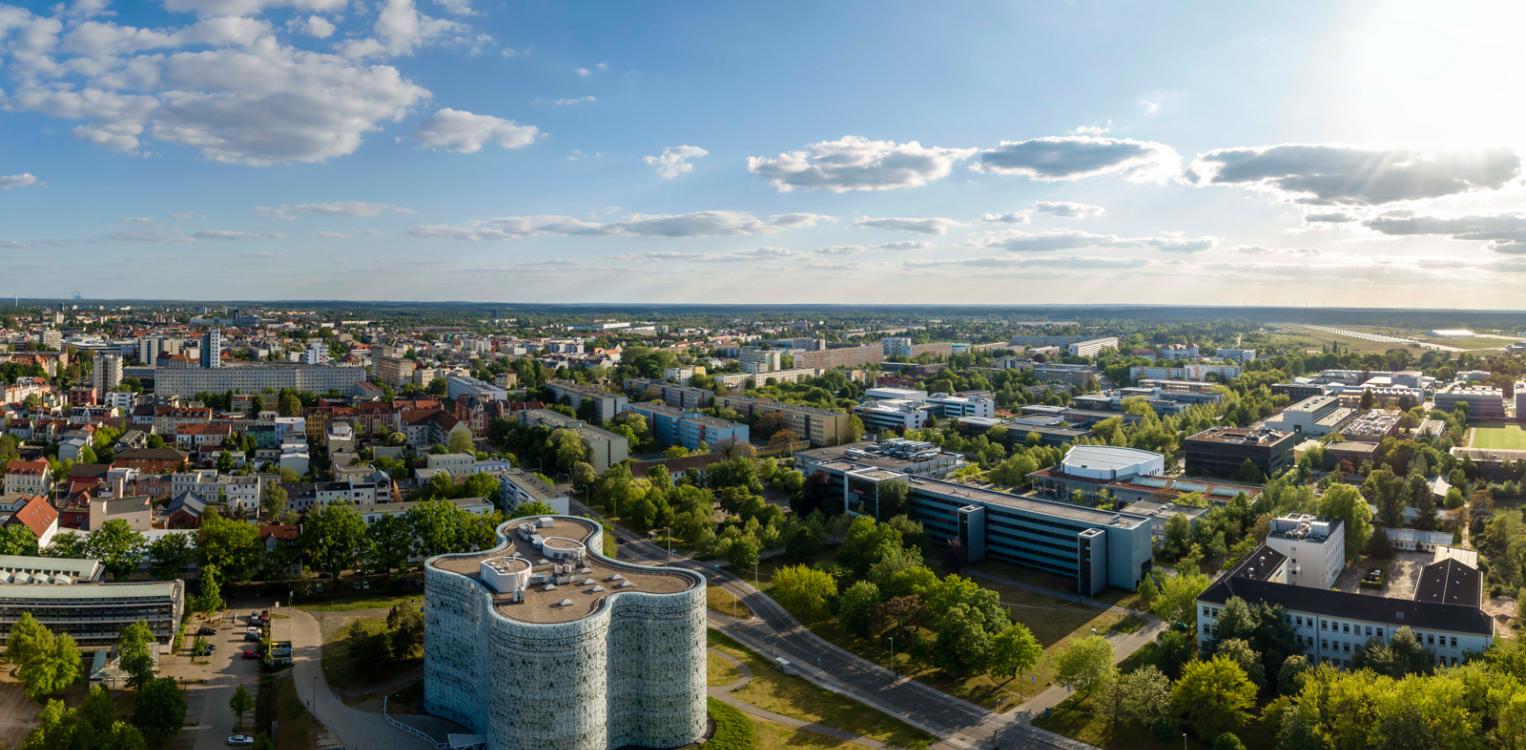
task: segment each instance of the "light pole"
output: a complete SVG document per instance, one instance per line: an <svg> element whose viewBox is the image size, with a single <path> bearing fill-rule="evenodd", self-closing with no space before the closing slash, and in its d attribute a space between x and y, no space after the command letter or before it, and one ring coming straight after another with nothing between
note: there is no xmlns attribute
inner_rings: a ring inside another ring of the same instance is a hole
<svg viewBox="0 0 1526 750"><path fill-rule="evenodd" d="M893 635L888 637L891 656L891 667L893 675L898 676L896 664Z"/></svg>
<svg viewBox="0 0 1526 750"><path fill-rule="evenodd" d="M667 540L667 560L672 561L672 548L671 527L664 527L664 533Z"/></svg>

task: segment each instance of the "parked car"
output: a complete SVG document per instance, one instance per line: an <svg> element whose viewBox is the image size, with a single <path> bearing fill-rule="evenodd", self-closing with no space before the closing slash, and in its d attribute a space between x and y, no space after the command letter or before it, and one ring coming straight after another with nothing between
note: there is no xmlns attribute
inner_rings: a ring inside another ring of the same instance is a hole
<svg viewBox="0 0 1526 750"><path fill-rule="evenodd" d="M248 735L232 735L227 738L226 743L229 746L252 746L254 743L254 738Z"/></svg>
<svg viewBox="0 0 1526 750"><path fill-rule="evenodd" d="M193 650L193 655L198 656L208 656L212 654L215 649L215 645L210 643L205 643L194 649Z"/></svg>
<svg viewBox="0 0 1526 750"><path fill-rule="evenodd" d="M196 634L200 636L212 636L217 634L217 629L210 626L203 626L198 629Z"/></svg>
<svg viewBox="0 0 1526 750"><path fill-rule="evenodd" d="M261 639L261 634L257 632L249 632L244 635L243 640L247 642L259 642Z"/></svg>
<svg viewBox="0 0 1526 750"><path fill-rule="evenodd" d="M242 653L242 659L247 660L256 660L260 658L258 651L255 649L246 649Z"/></svg>
<svg viewBox="0 0 1526 750"><path fill-rule="evenodd" d="M251 611L246 618L247 621L252 624L259 620L260 614L258 611Z"/></svg>

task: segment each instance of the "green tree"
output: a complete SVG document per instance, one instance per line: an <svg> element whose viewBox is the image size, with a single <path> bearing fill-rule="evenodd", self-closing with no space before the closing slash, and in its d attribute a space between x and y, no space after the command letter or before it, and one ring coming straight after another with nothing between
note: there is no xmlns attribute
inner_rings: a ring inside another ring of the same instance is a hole
<svg viewBox="0 0 1526 750"><path fill-rule="evenodd" d="M1056 659L1056 683L1080 692L1089 694L1109 684L1115 676L1116 668L1114 664L1112 643L1100 635L1090 635L1074 640Z"/></svg>
<svg viewBox="0 0 1526 750"><path fill-rule="evenodd" d="M6 644L5 658L13 664L20 665L27 657L48 647L52 634L47 628L37 621L30 611L22 611L16 622L12 626Z"/></svg>
<svg viewBox="0 0 1526 750"><path fill-rule="evenodd" d="M1036 666L1043 653L1043 648L1026 625L1019 623L1012 623L995 636L992 646L990 660L990 670L993 675L1003 677L1009 680L1021 673L1030 671Z"/></svg>
<svg viewBox="0 0 1526 750"><path fill-rule="evenodd" d="M221 596L221 578L219 566L213 565L204 565L201 570L199 585L199 592L194 605L196 610L203 613L215 612L224 608L224 602Z"/></svg>
<svg viewBox="0 0 1526 750"><path fill-rule="evenodd" d="M876 518L881 520L908 513L909 507L910 484L903 480L892 480L878 484L877 495Z"/></svg>
<svg viewBox="0 0 1526 750"><path fill-rule="evenodd" d="M1163 579L1159 589L1151 601L1151 611L1157 616L1170 623L1189 628L1195 626L1195 601L1210 586L1210 580L1206 575L1199 573L1179 573Z"/></svg>
<svg viewBox="0 0 1526 750"><path fill-rule="evenodd" d="M1386 642L1377 637L1369 641L1355 654L1354 665L1358 668L1368 668L1379 674L1397 678L1410 674L1428 674L1436 663L1434 654L1427 649L1411 629L1406 626L1395 630L1391 639Z"/></svg>
<svg viewBox="0 0 1526 750"><path fill-rule="evenodd" d="M244 715L254 708L254 699L244 685L240 683L229 700L229 707L234 713L236 717L236 726L241 729Z"/></svg>
<svg viewBox="0 0 1526 750"><path fill-rule="evenodd" d="M1245 725L1255 704L1256 688L1239 664L1226 656L1217 656L1209 660L1189 662L1172 690L1172 707L1176 716L1200 738L1211 738Z"/></svg>
<svg viewBox="0 0 1526 750"><path fill-rule="evenodd" d="M1171 683L1165 674L1151 663L1121 675L1117 683L1119 716L1125 723L1140 727L1150 727L1157 720L1167 715L1171 704Z"/></svg>
<svg viewBox="0 0 1526 750"><path fill-rule="evenodd" d="M184 726L187 709L186 698L173 677L151 679L138 691L134 705L133 721L151 746L161 747Z"/></svg>
<svg viewBox="0 0 1526 750"><path fill-rule="evenodd" d="M387 649L389 657L396 662L415 658L422 653L424 642L424 618L421 608L415 602L403 602L392 607L387 616Z"/></svg>
<svg viewBox="0 0 1526 750"><path fill-rule="evenodd" d="M588 449L577 431L569 428L559 428L552 431L546 440L546 448L555 466L560 470L570 472L577 463L586 461L588 457Z"/></svg>
<svg viewBox="0 0 1526 750"><path fill-rule="evenodd" d="M197 553L188 534L180 533L170 533L159 537L147 546L147 553L150 563L150 571L155 578L165 580L177 578L194 562Z"/></svg>
<svg viewBox="0 0 1526 750"><path fill-rule="evenodd" d="M872 582L860 580L852 584L838 597L837 604L838 618L846 630L859 635L867 635L872 618L873 608L880 602L880 592L878 586Z"/></svg>
<svg viewBox="0 0 1526 750"><path fill-rule="evenodd" d="M61 692L79 679L82 671L82 656L73 638L67 634L55 635L51 634L23 659L18 671L18 676L28 697L35 701Z"/></svg>
<svg viewBox="0 0 1526 750"><path fill-rule="evenodd" d="M548 504L542 501L526 501L515 506L509 516L511 518L546 516L555 515L555 509Z"/></svg>
<svg viewBox="0 0 1526 750"><path fill-rule="evenodd" d="M413 530L405 517L400 514L384 514L366 528L366 533L369 538L370 562L374 569L384 572L408 565L415 546Z"/></svg>
<svg viewBox="0 0 1526 750"><path fill-rule="evenodd" d="M100 529L92 531L85 543L86 553L91 557L100 560L115 580L123 579L137 569L142 556L145 543L144 536L130 527L126 521L114 518L103 523Z"/></svg>
<svg viewBox="0 0 1526 750"><path fill-rule="evenodd" d="M463 430L451 432L447 441L447 449L452 453L459 453L472 454L476 451L471 434Z"/></svg>
<svg viewBox="0 0 1526 750"><path fill-rule="evenodd" d="M745 572L753 567L758 563L761 550L761 545L755 535L748 533L743 533L732 540L730 545L726 548L725 559L738 576L745 577Z"/></svg>
<svg viewBox="0 0 1526 750"><path fill-rule="evenodd" d="M38 541L29 528L22 524L18 523L0 527L0 555L36 556L38 552Z"/></svg>
<svg viewBox="0 0 1526 750"><path fill-rule="evenodd" d="M300 416L302 411L302 403L297 394L288 391L284 393L279 397L278 404L278 412L281 417L293 417Z"/></svg>
<svg viewBox="0 0 1526 750"><path fill-rule="evenodd" d="M272 520L286 514L289 502L289 494L286 488L278 482L271 482L267 483L262 494L262 504L265 517Z"/></svg>
<svg viewBox="0 0 1526 750"><path fill-rule="evenodd" d="M231 580L246 580L254 575L260 568L260 561L265 549L259 540L258 527L247 521L225 517L215 512L210 512L203 517L202 524L197 531L197 548L204 566L211 565L229 573Z"/></svg>
<svg viewBox="0 0 1526 750"><path fill-rule="evenodd" d="M312 569L327 574L336 579L345 570L368 558L370 538L363 518L353 507L343 503L333 503L307 512L300 541L304 562ZM411 509L407 515L414 515Z"/></svg>
<svg viewBox="0 0 1526 750"><path fill-rule="evenodd" d="M828 573L801 565L792 565L780 568L774 573L772 595L782 605L802 621L809 623L818 621L829 613L831 601L837 594L837 583Z"/></svg>
<svg viewBox="0 0 1526 750"><path fill-rule="evenodd" d="M117 643L120 667L127 675L127 683L132 688L139 689L154 677L155 665L152 650L155 640L145 620L139 620L124 628Z"/></svg>
<svg viewBox="0 0 1526 750"><path fill-rule="evenodd" d="M1337 483L1327 488L1318 505L1318 515L1334 520L1340 520L1343 525L1345 541L1345 554L1348 561L1358 558L1373 533L1373 527L1371 523L1371 509L1359 490L1354 486Z"/></svg>

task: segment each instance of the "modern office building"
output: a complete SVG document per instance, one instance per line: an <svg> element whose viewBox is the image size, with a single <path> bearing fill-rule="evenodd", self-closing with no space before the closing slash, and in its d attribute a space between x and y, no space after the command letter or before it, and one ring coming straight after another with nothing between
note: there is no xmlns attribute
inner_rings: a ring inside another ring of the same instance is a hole
<svg viewBox="0 0 1526 750"><path fill-rule="evenodd" d="M1501 421L1505 419L1504 400L1502 389L1482 386L1455 385L1445 390L1437 392L1434 396L1435 408L1445 411L1453 411L1458 404L1466 404L1470 421Z"/></svg>
<svg viewBox="0 0 1526 750"><path fill-rule="evenodd" d="M504 401L508 400L507 390L473 377L457 374L451 374L446 377L447 389L447 396L453 400L463 400L474 397L488 401Z"/></svg>
<svg viewBox="0 0 1526 750"><path fill-rule="evenodd" d="M1306 437L1318 437L1341 431L1356 415L1356 410L1342 406L1341 398L1331 395L1317 395L1290 405L1277 415L1265 421L1265 425L1279 430L1293 432Z"/></svg>
<svg viewBox="0 0 1526 750"><path fill-rule="evenodd" d="M110 648L119 640L122 630L139 619L146 621L163 653L167 653L183 613L184 599L183 583L179 580L123 583L103 583L105 568L98 560L16 556L0 556L0 640L8 639L11 628L24 612L29 612L42 624L56 634L67 634L74 638L81 650L90 651Z"/></svg>
<svg viewBox="0 0 1526 750"><path fill-rule="evenodd" d="M711 449L718 449L729 444L749 442L750 434L748 425L713 417L703 414L653 402L641 403L632 403L629 410L644 417L656 438L663 446L680 445L689 450L698 450L702 444Z"/></svg>
<svg viewBox="0 0 1526 750"><path fill-rule="evenodd" d="M927 426L932 409L923 400L901 399L875 399L867 401L854 408L854 413L858 415L867 429L874 431L920 429Z"/></svg>
<svg viewBox="0 0 1526 750"><path fill-rule="evenodd" d="M1072 579L1078 592L1091 597L1110 587L1133 590L1151 567L1153 550L1151 518L1134 514L1099 510L1066 502L1010 494L887 468L884 461L868 461L845 454L840 460L811 462L812 473L822 472L841 495L845 512L876 514L881 484L902 480L909 485L910 516L924 524L928 538L943 541L957 540L969 563L990 557Z"/></svg>
<svg viewBox="0 0 1526 750"><path fill-rule="evenodd" d="M838 411L786 403L769 399L744 396L718 395L715 402L719 406L735 410L752 424L758 416L765 414L780 414L784 421L784 425L816 447L839 444L849 439L850 414Z"/></svg>
<svg viewBox="0 0 1526 750"><path fill-rule="evenodd" d="M153 376L155 396L189 398L199 393L260 393L268 389L275 391L290 389L321 394L334 391L344 394L351 394L359 384L365 382L367 374L364 367L309 365L294 363L261 363L246 365L210 368L155 368Z"/></svg>
<svg viewBox="0 0 1526 750"><path fill-rule="evenodd" d="M944 477L966 464L963 453L946 451L929 442L893 438L880 441L869 441L797 451L794 456L796 466L807 478L819 471L828 471L828 465L844 461L873 466L909 475Z"/></svg>
<svg viewBox="0 0 1526 750"><path fill-rule="evenodd" d="M963 417L995 417L995 400L989 392L972 391L970 392L949 394L943 393L935 393L928 396L927 402L935 408L942 417L952 419Z"/></svg>
<svg viewBox="0 0 1526 750"><path fill-rule="evenodd" d="M211 327L202 336L199 350L200 366L205 369L221 368L222 340L220 328Z"/></svg>
<svg viewBox="0 0 1526 750"><path fill-rule="evenodd" d="M1292 448L1301 439L1292 432L1279 431L1268 427L1250 428L1213 427L1186 438L1182 443L1186 456L1186 472L1191 475L1233 477L1248 459L1265 477L1280 473L1292 465Z"/></svg>
<svg viewBox="0 0 1526 750"><path fill-rule="evenodd" d="M710 405L714 401L715 393L708 389L682 385L662 380L642 378L627 378L623 384L626 391L641 400L661 399L666 404L683 409L697 409Z"/></svg>
<svg viewBox="0 0 1526 750"><path fill-rule="evenodd" d="M427 711L473 729L478 743L493 750L613 750L624 747L673 748L701 741L707 729L705 577L688 570L639 566L603 557L601 527L587 519L565 516L510 520L498 528L501 544L488 551L437 556L425 561L425 628L424 700Z"/></svg>
<svg viewBox="0 0 1526 750"><path fill-rule="evenodd" d="M1288 580L1289 558L1268 546L1261 547L1208 588L1195 602L1200 648L1212 642L1216 620L1229 598L1280 606L1293 628L1298 649L1313 662L1349 668L1362 648L1373 639L1388 641L1399 627L1409 627L1439 666L1458 664L1486 650L1493 641L1493 619L1479 607L1482 600L1482 577L1477 569L1438 550L1433 562L1423 568L1415 582L1413 598L1400 598L1297 585Z"/></svg>
<svg viewBox="0 0 1526 750"><path fill-rule="evenodd" d="M1325 519L1306 514L1295 514L1272 519L1265 545L1287 557L1287 582L1299 586L1326 588L1334 586L1345 564L1345 547L1342 521Z"/></svg>
<svg viewBox="0 0 1526 750"><path fill-rule="evenodd" d="M628 406L628 399L624 394L607 391L600 388L567 381L549 381L546 386L558 401L564 401L576 410L580 410L584 401L591 401L593 405L593 418L596 423L603 424L613 419L618 413L625 411Z"/></svg>
<svg viewBox="0 0 1526 750"><path fill-rule="evenodd" d="M1070 448L1059 464L1029 473L1036 493L1062 500L1074 500L1078 491L1081 502L1095 503L1104 489L1113 482L1126 481L1143 476L1158 476L1164 474L1164 455L1154 452L1124 447L1101 445L1077 445Z"/></svg>

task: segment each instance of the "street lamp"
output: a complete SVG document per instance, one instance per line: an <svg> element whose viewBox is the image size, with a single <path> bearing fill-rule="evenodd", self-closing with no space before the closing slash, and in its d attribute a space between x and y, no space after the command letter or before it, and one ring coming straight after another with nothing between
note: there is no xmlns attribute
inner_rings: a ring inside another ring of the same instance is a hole
<svg viewBox="0 0 1526 750"><path fill-rule="evenodd" d="M896 664L893 635L888 637L890 649L891 657L890 663L893 675L898 676L898 672L896 666Z"/></svg>

